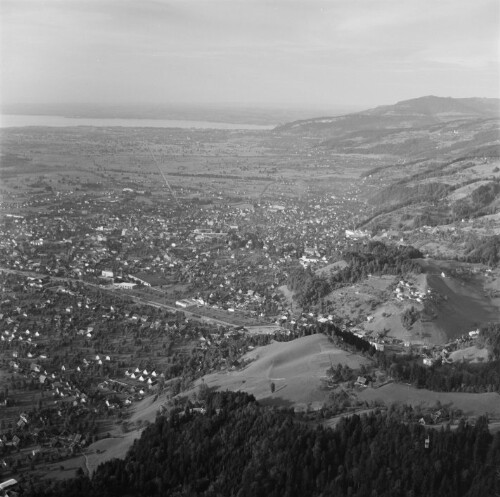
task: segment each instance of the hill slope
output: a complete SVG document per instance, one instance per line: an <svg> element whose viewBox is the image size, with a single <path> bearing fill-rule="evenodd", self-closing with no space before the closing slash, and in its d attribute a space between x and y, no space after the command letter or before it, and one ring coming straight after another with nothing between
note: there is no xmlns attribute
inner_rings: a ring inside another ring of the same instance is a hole
<svg viewBox="0 0 500 497"><path fill-rule="evenodd" d="M376 231L383 229L413 229L425 226L438 226L476 218L488 217L489 234L500 234L500 225L496 216L500 212L500 99L465 98L459 99L428 96L337 117L326 117L293 122L275 129L275 135L285 140L303 140L319 158L332 156L336 167L342 169L342 164L348 164L353 155L378 162L379 166L362 172L366 199L371 209L371 216L367 216L358 226Z"/></svg>
<svg viewBox="0 0 500 497"><path fill-rule="evenodd" d="M276 342L266 346L260 347L245 355L243 359L252 361L245 369L228 373L224 372L216 373L205 376L204 381L210 387L221 390L244 391L253 395L259 400L271 404L277 403L286 404L300 408L306 408L309 404L313 407L321 407L328 396L328 392L321 390L320 378L325 377L326 371L331 365L344 364L354 369L358 369L361 365L370 363L366 358L348 353L335 347L326 336L318 334L300 338L286 343ZM275 384L276 391L272 394L270 388L271 383Z"/></svg>

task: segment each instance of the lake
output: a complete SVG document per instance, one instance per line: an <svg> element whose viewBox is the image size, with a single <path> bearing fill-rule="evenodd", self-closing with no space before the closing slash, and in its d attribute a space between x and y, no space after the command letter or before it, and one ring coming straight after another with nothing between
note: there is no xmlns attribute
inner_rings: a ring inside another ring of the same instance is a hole
<svg viewBox="0 0 500 497"><path fill-rule="evenodd" d="M147 119L99 118L84 118L46 115L23 115L5 114L0 116L0 128L36 126L53 127L61 127L84 126L100 127L155 128L213 129L234 130L242 129L245 130L266 130L273 129L275 125L262 125L201 121L156 119Z"/></svg>

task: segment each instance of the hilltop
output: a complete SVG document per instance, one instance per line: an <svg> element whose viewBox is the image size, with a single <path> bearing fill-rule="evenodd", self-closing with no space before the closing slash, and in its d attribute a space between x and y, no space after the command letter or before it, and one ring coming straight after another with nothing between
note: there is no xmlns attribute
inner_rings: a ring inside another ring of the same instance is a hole
<svg viewBox="0 0 500 497"><path fill-rule="evenodd" d="M398 102L393 105L379 106L371 110L361 112L361 114L383 116L426 116L430 119L441 122L452 120L457 118L477 118L498 117L500 110L500 99L490 98L459 98L427 96L417 98Z"/></svg>
<svg viewBox="0 0 500 497"><path fill-rule="evenodd" d="M367 365L369 360L360 355L349 353L334 346L325 335L320 334L303 337L286 343L275 342L263 347L259 347L245 355L242 360L249 363L244 369L231 372L217 372L204 377L204 383L211 388L234 391L241 390L253 395L264 404L275 405L289 405L301 410L309 406L317 409L321 407L328 398L328 392L320 389L321 383L320 379L325 377L326 371L332 365L344 364L356 370L360 368L362 364ZM274 383L276 390L272 393L270 385Z"/></svg>

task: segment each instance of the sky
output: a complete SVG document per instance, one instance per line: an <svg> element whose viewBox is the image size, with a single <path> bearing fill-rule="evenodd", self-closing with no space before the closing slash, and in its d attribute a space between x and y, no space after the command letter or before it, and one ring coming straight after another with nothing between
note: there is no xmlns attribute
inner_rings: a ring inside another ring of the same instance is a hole
<svg viewBox="0 0 500 497"><path fill-rule="evenodd" d="M297 106L375 106L426 95L461 97L498 97L500 92L499 64L500 4L497 0L110 0L0 0L0 103L174 103Z"/></svg>

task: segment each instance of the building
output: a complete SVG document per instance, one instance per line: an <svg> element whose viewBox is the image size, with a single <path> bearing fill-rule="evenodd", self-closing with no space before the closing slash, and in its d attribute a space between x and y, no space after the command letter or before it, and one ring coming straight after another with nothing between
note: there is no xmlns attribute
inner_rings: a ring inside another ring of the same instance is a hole
<svg viewBox="0 0 500 497"><path fill-rule="evenodd" d="M127 282L121 282L113 284L115 287L120 289L127 290L133 289L136 285L135 283Z"/></svg>
<svg viewBox="0 0 500 497"><path fill-rule="evenodd" d="M358 239L365 238L369 237L369 233L365 231L359 230L345 230L345 237L351 239Z"/></svg>
<svg viewBox="0 0 500 497"><path fill-rule="evenodd" d="M14 486L18 484L17 480L14 479L10 479L0 483L0 495L9 495L10 490L11 491L12 491ZM9 492L6 491L9 489Z"/></svg>

